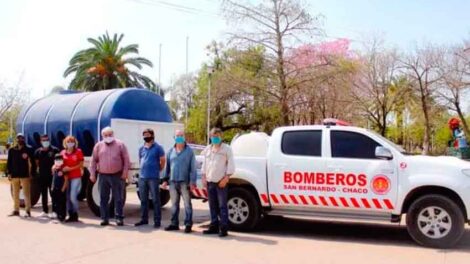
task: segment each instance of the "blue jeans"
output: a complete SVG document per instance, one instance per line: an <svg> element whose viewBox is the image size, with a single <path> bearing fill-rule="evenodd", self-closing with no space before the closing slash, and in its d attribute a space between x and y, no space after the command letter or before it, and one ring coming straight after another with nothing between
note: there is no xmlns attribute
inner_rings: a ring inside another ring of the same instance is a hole
<svg viewBox="0 0 470 264"><path fill-rule="evenodd" d="M78 199L78 195L81 189L81 178L75 178L77 179L73 179L69 180L69 185L67 189L67 209L69 213L78 213L79 206Z"/></svg>
<svg viewBox="0 0 470 264"><path fill-rule="evenodd" d="M148 212L149 208L148 204L149 192L150 190L151 198L153 203L154 213L154 224L161 224L161 211L160 194L159 179L152 178L152 179L143 178L139 178L138 185L139 183L139 192L141 204L141 220L144 222L148 222Z"/></svg>
<svg viewBox="0 0 470 264"><path fill-rule="evenodd" d="M112 197L114 201L115 215L116 220L121 220L124 218L123 213L123 202L125 186L125 181L121 177L121 173L116 174L99 174L98 185L100 193L100 214L102 221L109 221L109 208L110 192L112 192Z"/></svg>
<svg viewBox="0 0 470 264"><path fill-rule="evenodd" d="M192 221L192 215L193 213L191 200L188 183L183 182L179 182L171 181L170 184L170 196L172 205L171 210L172 215L171 218L171 225L179 226L179 218L180 202L180 198L183 197L185 211L185 215L184 226L192 226L193 222Z"/></svg>
<svg viewBox="0 0 470 264"><path fill-rule="evenodd" d="M221 229L228 229L228 208L227 203L228 191L228 187L222 188L218 187L218 183L207 182L208 190L208 196L211 219L210 226L214 227L218 227Z"/></svg>

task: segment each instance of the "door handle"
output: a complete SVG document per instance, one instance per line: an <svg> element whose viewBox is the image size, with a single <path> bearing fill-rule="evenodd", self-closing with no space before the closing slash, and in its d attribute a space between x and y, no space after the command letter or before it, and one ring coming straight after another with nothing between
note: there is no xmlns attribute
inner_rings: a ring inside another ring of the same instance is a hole
<svg viewBox="0 0 470 264"><path fill-rule="evenodd" d="M339 171L343 169L343 166L335 165L328 165L327 168L331 170Z"/></svg>
<svg viewBox="0 0 470 264"><path fill-rule="evenodd" d="M278 168L281 168L282 169L287 167L287 164L285 163L275 163L274 166Z"/></svg>

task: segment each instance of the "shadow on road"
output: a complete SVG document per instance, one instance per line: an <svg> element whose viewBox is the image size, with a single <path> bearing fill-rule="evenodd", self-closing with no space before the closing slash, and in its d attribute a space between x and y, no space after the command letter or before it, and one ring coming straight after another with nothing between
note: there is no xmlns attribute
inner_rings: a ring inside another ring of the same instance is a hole
<svg viewBox="0 0 470 264"><path fill-rule="evenodd" d="M285 236L304 238L309 239L351 243L374 244L399 246L404 247L419 247L408 234L405 226L401 226L389 224L363 223L351 223L323 221L317 221L279 217L273 217L272 216L264 219L256 234L272 237ZM451 249L441 250L447 252L457 251L462 252L470 252L470 230L467 228L465 233L460 242L455 248Z"/></svg>

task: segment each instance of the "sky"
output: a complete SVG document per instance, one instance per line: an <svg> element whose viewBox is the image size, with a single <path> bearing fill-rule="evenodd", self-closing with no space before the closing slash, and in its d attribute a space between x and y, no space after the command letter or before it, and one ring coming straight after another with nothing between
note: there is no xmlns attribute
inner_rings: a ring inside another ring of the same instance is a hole
<svg viewBox="0 0 470 264"><path fill-rule="evenodd" d="M188 71L195 73L208 58L205 48L212 40L222 40L230 28L219 14L220 1L216 0L42 0L0 0L0 82L14 86L21 77L23 86L30 90L30 99L36 99L48 93L56 85L67 87L71 78L64 78L63 73L74 53L90 46L86 38L97 37L105 32L124 34L123 44L139 44L140 55L152 60L154 68L147 68L141 72L158 81L159 63L159 44L162 48L161 65L161 82L164 87L170 85L176 77L186 72L186 37L189 41ZM373 34L381 34L388 45L408 50L423 42L432 42L438 44L460 43L465 39L470 39L470 0L393 0L305 0L312 15L321 14L324 32L328 39L347 38L352 40L353 45L359 46L362 40Z"/></svg>

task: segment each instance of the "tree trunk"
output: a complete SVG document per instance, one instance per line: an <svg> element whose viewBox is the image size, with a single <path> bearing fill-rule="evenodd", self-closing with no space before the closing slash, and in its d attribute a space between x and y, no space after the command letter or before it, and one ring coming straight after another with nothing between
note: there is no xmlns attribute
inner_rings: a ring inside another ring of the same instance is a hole
<svg viewBox="0 0 470 264"><path fill-rule="evenodd" d="M427 102L427 98L423 93L421 96L421 100L422 106L425 122L425 126L423 142L423 147L422 154L427 156L430 152L430 136L431 130L429 116L429 111Z"/></svg>

